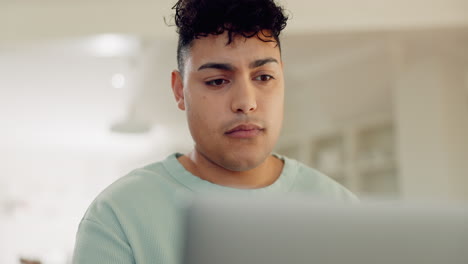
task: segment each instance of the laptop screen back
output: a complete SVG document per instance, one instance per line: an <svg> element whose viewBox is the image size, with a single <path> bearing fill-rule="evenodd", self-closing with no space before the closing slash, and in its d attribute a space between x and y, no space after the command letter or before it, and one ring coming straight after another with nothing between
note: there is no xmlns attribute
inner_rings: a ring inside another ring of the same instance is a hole
<svg viewBox="0 0 468 264"><path fill-rule="evenodd" d="M302 196L288 197L267 197L255 199L236 197L212 197L197 198L189 210L187 221L187 231L184 263L189 264L250 264L267 263L271 264L298 263L341 264L468 264L468 208L456 206L442 206L414 205L391 203L364 203L357 205L349 205L319 202L313 197Z"/></svg>

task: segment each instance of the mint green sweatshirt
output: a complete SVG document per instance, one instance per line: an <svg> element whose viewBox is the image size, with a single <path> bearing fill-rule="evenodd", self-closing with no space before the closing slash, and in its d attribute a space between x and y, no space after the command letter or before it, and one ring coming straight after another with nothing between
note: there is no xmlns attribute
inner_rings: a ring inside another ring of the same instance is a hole
<svg viewBox="0 0 468 264"><path fill-rule="evenodd" d="M183 245L183 233L185 205L193 194L200 193L206 194L211 192L244 195L254 195L288 193L300 193L309 194L336 201L352 202L357 201L356 197L343 187L325 175L294 160L279 156L284 162L284 168L279 178L271 185L264 188L247 190L230 188L214 184L199 178L190 173L176 160L181 154L177 153L170 156L164 160L133 171L112 184L95 199L86 212L79 226L76 241L73 259L73 264L128 264L132 263L145 264L161 263L168 264L178 264L182 261L181 249Z"/></svg>

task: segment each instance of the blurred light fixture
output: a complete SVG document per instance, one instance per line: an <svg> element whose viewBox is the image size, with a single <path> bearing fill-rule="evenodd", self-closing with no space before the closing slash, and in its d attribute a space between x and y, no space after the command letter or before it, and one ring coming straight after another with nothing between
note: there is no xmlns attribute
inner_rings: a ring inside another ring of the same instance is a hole
<svg viewBox="0 0 468 264"><path fill-rule="evenodd" d="M136 53L139 48L139 41L137 37L127 35L117 34L103 34L92 37L86 41L86 48L89 52L95 56L102 57L107 57L130 56Z"/></svg>
<svg viewBox="0 0 468 264"><path fill-rule="evenodd" d="M117 88L115 89L120 89L124 87L126 82L125 76L123 74L117 73L111 77L111 83L112 87Z"/></svg>

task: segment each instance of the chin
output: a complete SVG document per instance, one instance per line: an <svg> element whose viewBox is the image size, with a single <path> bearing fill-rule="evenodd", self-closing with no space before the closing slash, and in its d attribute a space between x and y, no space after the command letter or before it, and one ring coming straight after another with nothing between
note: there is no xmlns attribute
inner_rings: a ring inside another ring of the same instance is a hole
<svg viewBox="0 0 468 264"><path fill-rule="evenodd" d="M219 165L229 170L238 172L247 171L255 168L262 164L266 160L270 154L269 152L262 155L261 156L258 152L248 153L249 154L241 153L229 153L221 160Z"/></svg>

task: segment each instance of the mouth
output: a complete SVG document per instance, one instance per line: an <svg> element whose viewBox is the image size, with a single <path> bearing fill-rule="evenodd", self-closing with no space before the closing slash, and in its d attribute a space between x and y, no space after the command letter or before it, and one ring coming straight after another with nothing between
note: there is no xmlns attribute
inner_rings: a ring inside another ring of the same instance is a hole
<svg viewBox="0 0 468 264"><path fill-rule="evenodd" d="M241 124L225 132L225 136L226 135L233 138L252 138L257 136L263 132L264 128L254 124Z"/></svg>

